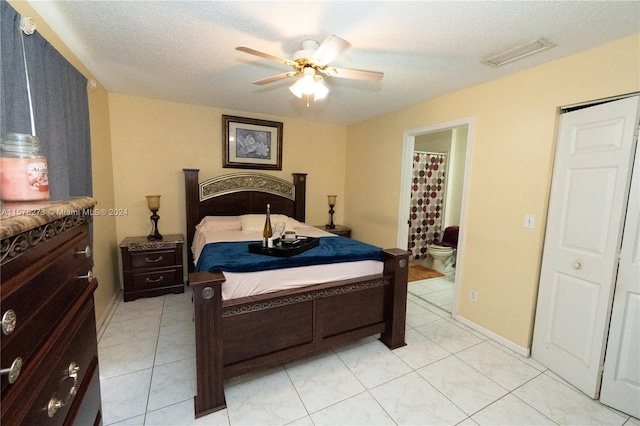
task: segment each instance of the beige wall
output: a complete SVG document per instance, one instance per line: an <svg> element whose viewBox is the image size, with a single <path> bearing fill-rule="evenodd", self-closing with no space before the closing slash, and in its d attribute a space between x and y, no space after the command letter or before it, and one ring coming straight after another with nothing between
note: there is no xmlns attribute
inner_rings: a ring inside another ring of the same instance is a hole
<svg viewBox="0 0 640 426"><path fill-rule="evenodd" d="M128 209L129 215L117 218L117 236L119 241L127 236L147 235L150 230L149 212L144 195L161 194L159 230L162 234L186 233L183 168L199 168L201 180L223 174L243 171L239 169L222 168L222 136L221 115L226 114L283 122L283 170L265 172L291 182L293 172L308 173L307 190L306 221L311 224L326 224L328 219L327 194L338 194L335 220L342 223L343 213L346 136L346 127L265 115L161 101L115 94L109 94L116 208Z"/></svg>
<svg viewBox="0 0 640 426"><path fill-rule="evenodd" d="M88 89L88 95L91 135L93 195L101 208L112 208L114 204L113 171L111 159L111 152L107 92L97 83L96 89ZM118 257L115 248L116 223L114 217L105 216L101 217L95 216L93 230L94 240L94 274L98 279L99 285L94 296L96 308L96 316L99 327L106 317L119 287L119 280L117 276ZM21 15L31 17L36 21L37 31L76 68L88 78L93 78L86 68L41 18L28 2L24 1L9 0L10 5Z"/></svg>
<svg viewBox="0 0 640 426"><path fill-rule="evenodd" d="M458 303L459 315L523 348L528 348L531 340L548 197L552 171L558 110L561 106L640 90L640 36L636 35L601 47L464 90L396 112L350 126L348 130L346 186L346 224L353 226L355 238L387 247L396 245L398 223L399 193L404 131L473 116L472 153L466 227L462 229L464 254ZM536 228L532 230L523 227L525 213L536 214ZM470 289L478 290L478 302L469 302L468 296Z"/></svg>

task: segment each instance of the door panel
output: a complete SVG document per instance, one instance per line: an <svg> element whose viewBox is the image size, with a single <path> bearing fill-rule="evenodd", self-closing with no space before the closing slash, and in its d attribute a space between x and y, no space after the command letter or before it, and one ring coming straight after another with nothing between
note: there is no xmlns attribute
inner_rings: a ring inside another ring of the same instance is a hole
<svg viewBox="0 0 640 426"><path fill-rule="evenodd" d="M627 201L635 142L634 135L638 120L638 96L570 112L561 115L553 180L550 197L532 350L533 357L591 397L597 397L599 393L602 365L608 329L622 233L622 227Z"/></svg>
<svg viewBox="0 0 640 426"><path fill-rule="evenodd" d="M553 304L552 309L550 345L586 366L590 364L591 350L593 344L595 321L594 314L597 310L597 305L600 286L595 283L583 280L564 274L558 273L556 279L554 293L551 299Z"/></svg>
<svg viewBox="0 0 640 426"><path fill-rule="evenodd" d="M562 244L563 248L576 251L586 255L594 255L600 257L605 255L608 234L606 225L610 222L612 213L612 200L616 183L616 168L588 168L568 171L567 183L563 196L566 200L565 213L560 216L563 220L562 227ZM592 194L602 198L600 202L594 203ZM589 228L594 232L583 232Z"/></svg>
<svg viewBox="0 0 640 426"><path fill-rule="evenodd" d="M636 145L636 155L622 244L618 277L615 292L606 354L601 392L601 402L640 419L640 361L638 357L640 353L640 156Z"/></svg>

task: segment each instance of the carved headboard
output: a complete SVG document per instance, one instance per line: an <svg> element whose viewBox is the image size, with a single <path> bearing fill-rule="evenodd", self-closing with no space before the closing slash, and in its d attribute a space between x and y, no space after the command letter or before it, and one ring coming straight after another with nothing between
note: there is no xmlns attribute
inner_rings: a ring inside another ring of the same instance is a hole
<svg viewBox="0 0 640 426"><path fill-rule="evenodd" d="M293 182L288 182L284 180L270 175L254 172L242 172L223 175L200 182L198 177L199 169L183 169L185 178L185 184L187 235L187 246L190 253L194 235L195 226L206 216L232 216L246 214L266 213L266 204L271 204L271 213L284 214L300 221L305 221L306 185L306 173L293 173ZM189 260L189 272L193 271L194 267L192 259Z"/></svg>

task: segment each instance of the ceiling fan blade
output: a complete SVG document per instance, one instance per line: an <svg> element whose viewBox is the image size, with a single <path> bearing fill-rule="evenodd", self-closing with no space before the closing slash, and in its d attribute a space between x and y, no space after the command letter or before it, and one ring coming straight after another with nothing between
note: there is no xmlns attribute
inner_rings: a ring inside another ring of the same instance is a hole
<svg viewBox="0 0 640 426"><path fill-rule="evenodd" d="M237 50L267 59L285 64L289 66L295 66L296 64L294 61L276 56L271 54L267 53L245 46L240 46L235 48Z"/></svg>
<svg viewBox="0 0 640 426"><path fill-rule="evenodd" d="M351 43L335 35L331 35L325 39L315 52L313 56L321 63L326 65L333 61L337 56L351 47Z"/></svg>
<svg viewBox="0 0 640 426"><path fill-rule="evenodd" d="M329 67L323 72L330 76L335 77L353 79L363 80L375 82L380 81L385 74L381 72L355 69Z"/></svg>
<svg viewBox="0 0 640 426"><path fill-rule="evenodd" d="M288 77L292 77L298 73L294 71L292 71L280 74L264 79L256 81L252 83L258 85L263 85L277 81Z"/></svg>

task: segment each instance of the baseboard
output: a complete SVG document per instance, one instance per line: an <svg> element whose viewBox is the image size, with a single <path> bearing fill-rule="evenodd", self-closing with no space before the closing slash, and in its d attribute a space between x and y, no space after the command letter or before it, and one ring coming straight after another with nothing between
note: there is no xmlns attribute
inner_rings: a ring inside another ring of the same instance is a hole
<svg viewBox="0 0 640 426"><path fill-rule="evenodd" d="M494 341L522 356L526 357L530 357L530 349L520 346L501 336L459 315L455 315L454 319L459 322L472 329L484 335Z"/></svg>
<svg viewBox="0 0 640 426"><path fill-rule="evenodd" d="M118 305L118 301L122 298L121 294L121 290L118 290L113 296L108 305L107 309L105 309L103 314L97 322L97 340L99 341L104 333L110 319L113 315Z"/></svg>

